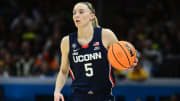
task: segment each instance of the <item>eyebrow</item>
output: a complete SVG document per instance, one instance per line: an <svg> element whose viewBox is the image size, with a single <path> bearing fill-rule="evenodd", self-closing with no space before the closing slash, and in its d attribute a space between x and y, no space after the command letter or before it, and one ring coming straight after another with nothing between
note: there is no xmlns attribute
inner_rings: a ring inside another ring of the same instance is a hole
<svg viewBox="0 0 180 101"><path fill-rule="evenodd" d="M81 10L86 10L84 9L78 9ZM75 11L74 9L73 11Z"/></svg>

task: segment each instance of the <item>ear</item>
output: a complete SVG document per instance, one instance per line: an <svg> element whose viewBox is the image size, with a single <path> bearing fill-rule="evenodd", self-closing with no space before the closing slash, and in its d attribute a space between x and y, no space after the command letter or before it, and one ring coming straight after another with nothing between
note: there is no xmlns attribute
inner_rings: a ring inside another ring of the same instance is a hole
<svg viewBox="0 0 180 101"><path fill-rule="evenodd" d="M90 20L93 20L95 18L95 14L94 13L90 13Z"/></svg>

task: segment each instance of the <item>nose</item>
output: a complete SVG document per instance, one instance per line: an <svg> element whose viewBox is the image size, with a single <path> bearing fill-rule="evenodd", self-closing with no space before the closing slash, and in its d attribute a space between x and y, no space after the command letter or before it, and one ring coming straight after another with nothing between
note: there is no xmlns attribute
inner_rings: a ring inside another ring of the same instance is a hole
<svg viewBox="0 0 180 101"><path fill-rule="evenodd" d="M75 20L76 19L80 17L78 15L74 15Z"/></svg>
<svg viewBox="0 0 180 101"><path fill-rule="evenodd" d="M74 14L74 18L79 18L79 13L75 13L77 14Z"/></svg>

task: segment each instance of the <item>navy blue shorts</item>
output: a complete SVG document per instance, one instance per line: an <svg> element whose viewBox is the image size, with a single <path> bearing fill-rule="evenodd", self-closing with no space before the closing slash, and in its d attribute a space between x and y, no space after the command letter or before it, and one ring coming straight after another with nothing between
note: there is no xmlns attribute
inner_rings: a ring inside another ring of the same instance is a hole
<svg viewBox="0 0 180 101"><path fill-rule="evenodd" d="M106 92L99 93L95 93L91 91L87 92L81 92L76 91L72 92L72 93L69 99L67 100L70 101L115 101L115 97L110 93L112 92L106 93L108 92L104 93Z"/></svg>

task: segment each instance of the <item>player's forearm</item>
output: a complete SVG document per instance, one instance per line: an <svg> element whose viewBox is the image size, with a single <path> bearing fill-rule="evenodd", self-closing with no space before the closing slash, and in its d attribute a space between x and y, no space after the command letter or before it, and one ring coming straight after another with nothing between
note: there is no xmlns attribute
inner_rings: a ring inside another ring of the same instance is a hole
<svg viewBox="0 0 180 101"><path fill-rule="evenodd" d="M56 83L55 92L60 92L62 89L67 79L68 73L69 72L65 73L62 73L64 72L60 71L57 76Z"/></svg>

